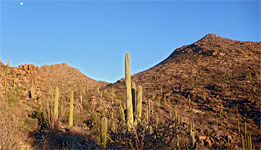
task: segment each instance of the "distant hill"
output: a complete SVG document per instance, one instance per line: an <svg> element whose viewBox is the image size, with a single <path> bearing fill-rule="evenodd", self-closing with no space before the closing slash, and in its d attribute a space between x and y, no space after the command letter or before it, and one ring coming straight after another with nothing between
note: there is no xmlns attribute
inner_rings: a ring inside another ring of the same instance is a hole
<svg viewBox="0 0 261 150"><path fill-rule="evenodd" d="M90 78L85 75L75 68L71 67L64 63L60 64L50 65L44 65L40 68L32 64L28 64L20 65L17 67L11 67L8 69L6 67L1 61L0 64L3 70L7 69L8 71L0 80L0 84L4 85L6 80L7 88L12 88L14 81L16 86L17 86L19 90L20 96L19 96L21 100L26 100L30 99L30 89L34 84L36 91L36 97L43 99L50 94L50 90L54 91L56 87L59 87L61 95L64 97L68 97L69 93L74 90L77 96L84 90L89 91L87 90L92 90L98 87L105 87L108 83L101 81L97 81ZM4 97L4 90L0 90L0 96ZM0 89L3 89L3 86L0 85Z"/></svg>
<svg viewBox="0 0 261 150"><path fill-rule="evenodd" d="M101 81L97 81L90 78L85 75L78 70L78 69L71 67L65 63L61 63L63 64L48 65L44 65L40 68L40 72L41 76L45 79L45 84L48 86L54 87L58 86L62 91L62 93L66 93L68 94L72 91L78 92L82 91L85 86L86 90L86 91L94 88L101 87L102 87L108 84L108 83Z"/></svg>

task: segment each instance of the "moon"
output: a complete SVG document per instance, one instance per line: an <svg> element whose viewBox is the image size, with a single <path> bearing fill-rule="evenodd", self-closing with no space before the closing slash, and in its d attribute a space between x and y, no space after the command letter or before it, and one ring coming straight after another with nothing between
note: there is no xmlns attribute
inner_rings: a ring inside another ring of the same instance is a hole
<svg viewBox="0 0 261 150"><path fill-rule="evenodd" d="M22 2L20 2L20 4L22 7L24 3Z"/></svg>

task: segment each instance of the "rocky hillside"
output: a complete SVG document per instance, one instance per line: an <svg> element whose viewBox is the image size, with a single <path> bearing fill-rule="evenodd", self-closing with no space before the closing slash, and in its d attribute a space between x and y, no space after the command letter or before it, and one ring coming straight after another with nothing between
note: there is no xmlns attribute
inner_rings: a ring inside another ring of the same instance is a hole
<svg viewBox="0 0 261 150"><path fill-rule="evenodd" d="M38 113L43 113L49 105L53 105L52 98L55 92L55 88L59 87L61 95L61 99L64 100L69 97L69 92L74 91L78 98L81 92L96 90L97 87L102 87L108 84L106 82L96 81L86 76L77 69L70 67L66 64L49 65L45 65L40 68L34 65L30 64L19 65L18 67L10 67L9 64L4 65L1 61L0 64L0 116L2 119L0 122L0 126L5 126L5 128L0 129L0 149L28 149L32 148L33 139L29 138L31 132L37 130L43 122L39 122L35 115ZM17 146L13 148L12 144ZM8 142L10 143L3 143Z"/></svg>
<svg viewBox="0 0 261 150"><path fill-rule="evenodd" d="M94 80L88 77L82 73L77 69L69 66L65 63L61 63L63 64L48 65L44 65L39 69L40 74L45 81L46 86L44 87L59 87L61 91L61 93L65 94L69 94L72 91L78 92L83 90L84 88L86 91L99 87L103 87L109 83Z"/></svg>
<svg viewBox="0 0 261 150"><path fill-rule="evenodd" d="M249 132L253 134L253 139L258 146L261 140L260 133L260 103L261 86L260 81L260 66L261 46L261 42L247 42L237 41L225 38L212 34L207 34L206 36L191 45L187 45L177 49L166 59L154 67L142 72L136 74L132 76L132 81L136 81L136 85L142 85L143 88L145 104L148 104L149 98L155 106L159 106L158 112L162 118L167 119L169 110L173 112L175 107L178 109L183 121L188 123L191 119L195 120L195 124L198 136L202 137L201 146L206 145L222 148L227 141L226 136L229 135L230 141L235 144L233 148L237 148L240 144L240 137L237 132L238 125L242 125L245 120L248 124ZM122 79L114 84L108 86L107 89L122 89L117 92L119 96L124 102L125 92L125 80ZM162 108L162 100L166 104Z"/></svg>

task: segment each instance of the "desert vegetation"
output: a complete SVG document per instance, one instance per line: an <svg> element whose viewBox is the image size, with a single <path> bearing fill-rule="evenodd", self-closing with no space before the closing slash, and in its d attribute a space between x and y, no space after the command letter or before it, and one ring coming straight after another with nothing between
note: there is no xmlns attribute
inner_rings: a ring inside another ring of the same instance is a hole
<svg viewBox="0 0 261 150"><path fill-rule="evenodd" d="M165 60L153 67L137 74L131 75L130 64L131 58L129 52L125 56L125 77L113 84L93 80L83 75L76 69L65 64L37 67L33 65L22 65L18 67L10 67L9 63L5 65L1 63L0 94L0 127L0 149L114 149L240 149L245 150L260 149L260 72L259 63L261 51L261 43L236 41L220 37L211 33L196 42L177 49Z"/></svg>

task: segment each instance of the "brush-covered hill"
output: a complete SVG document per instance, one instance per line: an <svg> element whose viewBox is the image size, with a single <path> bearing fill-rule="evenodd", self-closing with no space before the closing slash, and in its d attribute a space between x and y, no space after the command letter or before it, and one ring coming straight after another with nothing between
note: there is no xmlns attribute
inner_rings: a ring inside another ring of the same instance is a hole
<svg viewBox="0 0 261 150"><path fill-rule="evenodd" d="M148 105L149 98L152 104L157 108L157 112L161 118L167 119L169 112L174 112L176 106L181 117L181 120L188 124L192 118L195 122L195 127L197 131L197 136L201 138L199 147L208 145L213 148L224 148L227 142L227 135L233 144L233 148L240 146L241 140L238 131L238 125L243 130L244 121L246 121L249 132L252 134L252 139L258 147L261 140L260 135L261 132L260 127L260 101L261 95L260 68L261 42L238 41L220 37L214 34L208 34L195 43L178 48L166 59L157 65L145 71L135 74L131 78L137 85L143 86L144 102L144 106ZM118 91L116 90L117 95L125 102L125 79L121 79L115 83L107 86L107 90L114 89L121 89ZM144 112L146 111L146 107L144 107Z"/></svg>
<svg viewBox="0 0 261 150"><path fill-rule="evenodd" d="M47 65L43 65L40 69L40 74L45 81L45 84L51 87L59 87L61 91L61 93L70 95L68 94L72 91L78 92L77 93L81 91L84 92L83 90L87 91L98 87L103 87L107 85L108 83L101 81L97 81L90 78L85 75L78 70L78 69L71 67L65 63L61 63L63 64Z"/></svg>
<svg viewBox="0 0 261 150"><path fill-rule="evenodd" d="M68 94L72 91L77 91L77 93L84 90L88 91L89 90L95 89L98 87L105 87L108 83L101 81L97 81L90 78L85 75L75 68L71 67L65 63L60 64L48 65L44 65L40 67L40 68L32 64L28 64L20 65L17 67L9 67L1 62L0 64L2 76L1 74L0 82L4 85L6 84L7 88L10 86L15 86L23 89L22 99L26 99L30 98L30 90L33 85L36 90L36 97L42 97L43 95L50 94L51 90L54 91L55 87L59 87L61 95L65 95Z"/></svg>
<svg viewBox="0 0 261 150"><path fill-rule="evenodd" d="M55 94L55 88L59 86L60 94L60 103L67 104L66 100L68 100L69 94L71 91L75 91L77 99L76 103L80 94L89 91L96 90L97 87L102 87L108 84L105 82L93 80L82 73L77 69L69 66L66 63L53 65L44 65L40 68L32 64L19 65L18 67L10 67L9 63L5 65L0 60L0 127L1 125L0 134L0 149L30 149L35 146L32 145L34 139L30 138L31 132L40 130L47 119L46 115L52 111L53 103L53 98ZM77 113L78 109L74 111ZM63 113L67 112L66 109Z"/></svg>

